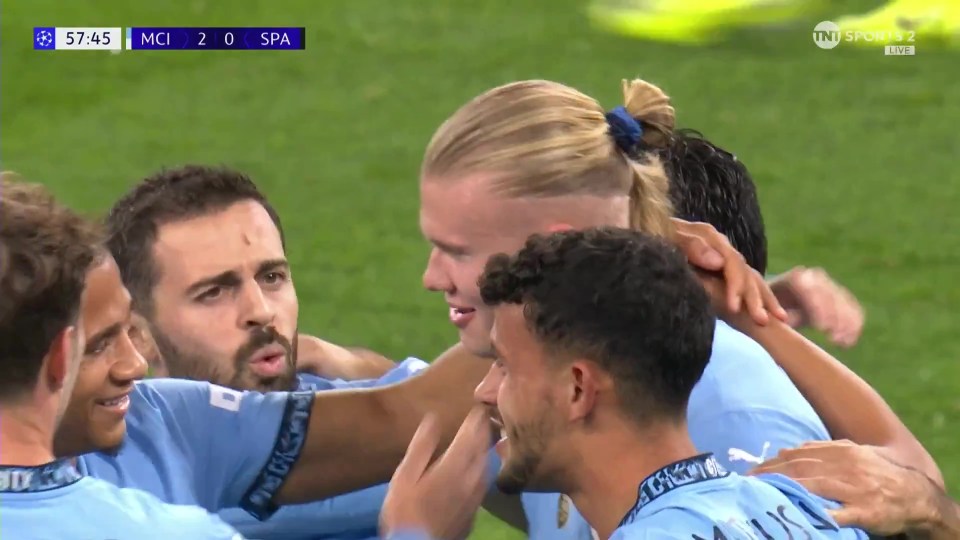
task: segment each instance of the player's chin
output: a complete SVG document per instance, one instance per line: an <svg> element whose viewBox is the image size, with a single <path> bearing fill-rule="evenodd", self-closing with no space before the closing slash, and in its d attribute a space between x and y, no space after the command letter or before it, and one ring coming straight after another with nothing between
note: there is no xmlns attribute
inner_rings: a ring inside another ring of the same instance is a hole
<svg viewBox="0 0 960 540"><path fill-rule="evenodd" d="M100 425L95 427L94 441L98 451L103 452L113 452L119 449L123 444L126 434L126 424L124 419L109 425Z"/></svg>
<svg viewBox="0 0 960 540"><path fill-rule="evenodd" d="M482 326L476 324L476 321L472 321L467 327L459 330L460 342L470 353L483 358L491 358L494 356L491 342L489 336L489 331L479 332L476 330Z"/></svg>
<svg viewBox="0 0 960 540"><path fill-rule="evenodd" d="M505 461L495 480L495 484L500 492L510 495L519 494L527 490L528 481L523 475L518 474L515 470L510 467L510 463Z"/></svg>

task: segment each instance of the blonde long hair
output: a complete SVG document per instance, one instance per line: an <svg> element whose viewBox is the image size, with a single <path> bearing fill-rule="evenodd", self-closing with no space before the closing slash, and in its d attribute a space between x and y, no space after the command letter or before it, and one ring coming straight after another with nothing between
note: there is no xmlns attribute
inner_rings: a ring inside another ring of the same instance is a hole
<svg viewBox="0 0 960 540"><path fill-rule="evenodd" d="M494 88L478 96L462 107L440 126L428 144L421 171L421 177L449 179L479 172L495 173L493 192L510 197L549 197L565 195L630 196L630 227L663 237L672 233L672 209L668 195L668 177L660 160L651 152L668 144L675 125L675 112L666 93L653 84L638 79L623 82L624 108L642 127L642 135L636 148L621 148L611 134L605 111L596 100L572 88L559 83L541 80L520 81Z"/></svg>

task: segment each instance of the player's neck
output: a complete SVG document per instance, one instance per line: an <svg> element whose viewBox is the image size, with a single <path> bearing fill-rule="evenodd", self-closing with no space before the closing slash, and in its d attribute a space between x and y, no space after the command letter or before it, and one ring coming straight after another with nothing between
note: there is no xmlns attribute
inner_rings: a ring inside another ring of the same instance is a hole
<svg viewBox="0 0 960 540"><path fill-rule="evenodd" d="M685 424L650 427L641 431L625 426L621 429L612 429L602 437L594 437L581 451L581 455L585 458L576 473L578 489L569 495L580 512L603 540L609 538L627 513L637 503L639 486L648 476L671 463L693 456L698 453L690 439Z"/></svg>
<svg viewBox="0 0 960 540"><path fill-rule="evenodd" d="M45 421L35 408L20 406L5 406L0 409L0 464L8 466L36 466L45 464L55 460L52 448L54 423L49 421Z"/></svg>

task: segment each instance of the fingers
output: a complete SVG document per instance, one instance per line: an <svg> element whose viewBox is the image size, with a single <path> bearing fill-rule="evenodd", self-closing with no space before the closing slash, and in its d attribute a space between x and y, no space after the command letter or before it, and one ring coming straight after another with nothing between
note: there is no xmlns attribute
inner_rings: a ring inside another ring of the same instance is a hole
<svg viewBox="0 0 960 540"><path fill-rule="evenodd" d="M454 529L464 529L479 508L488 489L487 474L489 443L489 418L484 408L478 406L471 411L462 425L455 438L432 473L443 479L442 483L452 488L450 496L457 509L450 509L456 514L451 516Z"/></svg>
<svg viewBox="0 0 960 540"><path fill-rule="evenodd" d="M439 422L435 415L428 413L421 422L410 443L406 454L394 473L391 483L398 482L405 482L414 483L422 477L438 446L441 438L441 431Z"/></svg>
<svg viewBox="0 0 960 540"><path fill-rule="evenodd" d="M490 445L490 435L489 420L484 407L476 405L470 412L464 421L453 440L441 459L449 463L453 468L468 467L479 459L485 460L487 451Z"/></svg>
<svg viewBox="0 0 960 540"><path fill-rule="evenodd" d="M816 477L812 478L794 478L795 481L799 483L809 491L826 499L838 502L842 504L853 500L856 496L855 490L848 484L835 478L823 477Z"/></svg>
<svg viewBox="0 0 960 540"><path fill-rule="evenodd" d="M787 311L787 318L785 321L787 325L794 329L800 329L804 324L804 318L802 312L798 310L792 309Z"/></svg>
<svg viewBox="0 0 960 540"><path fill-rule="evenodd" d="M859 508L841 507L842 508L828 510L828 512L840 527L857 527L869 530L869 524L865 518L863 510Z"/></svg>
<svg viewBox="0 0 960 540"><path fill-rule="evenodd" d="M725 261L723 255L713 244L719 241L708 232L720 237L725 242L729 243L725 237L717 232L711 226L701 223L695 223L673 218L676 231L674 235L674 242L683 252L691 264L701 269L711 271L718 271L723 268Z"/></svg>
<svg viewBox="0 0 960 540"><path fill-rule="evenodd" d="M769 321L770 315L782 320L786 320L787 314L770 288L759 274L749 266L743 256L732 246L727 238L710 225L705 223L694 223L673 219L678 232L673 236L676 243L684 252L691 264L699 269L711 271L722 271L726 287L725 300L729 311L736 314L744 307L757 324L764 325Z"/></svg>
<svg viewBox="0 0 960 540"><path fill-rule="evenodd" d="M833 337L834 341L839 345L849 348L856 344L862 333L865 317L863 308L851 292L842 286L836 285L838 291L839 319L841 323L840 327Z"/></svg>
<svg viewBox="0 0 960 540"><path fill-rule="evenodd" d="M763 311L777 319L782 321L786 321L788 316L787 312L780 303L776 295L764 278L758 271L751 269L752 278L759 292Z"/></svg>
<svg viewBox="0 0 960 540"><path fill-rule="evenodd" d="M821 268L799 268L791 272L790 281L803 313L802 318L810 322L811 326L827 335L833 343L845 347L853 346L862 334L864 315L862 307L852 293L837 283Z"/></svg>
<svg viewBox="0 0 960 540"><path fill-rule="evenodd" d="M808 318L815 329L830 336L837 328L837 299L830 280L820 268L802 270L794 276L794 285L799 301L808 314Z"/></svg>

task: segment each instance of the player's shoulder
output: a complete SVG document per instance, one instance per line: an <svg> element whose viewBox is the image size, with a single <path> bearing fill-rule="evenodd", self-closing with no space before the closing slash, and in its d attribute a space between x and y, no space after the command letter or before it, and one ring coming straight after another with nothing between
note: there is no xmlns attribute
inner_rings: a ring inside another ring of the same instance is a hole
<svg viewBox="0 0 960 540"><path fill-rule="evenodd" d="M615 530L609 540L674 540L678 538L690 538L691 536L688 530L677 530L677 526L666 520L656 523L652 523L645 519L640 522L636 522L622 526Z"/></svg>
<svg viewBox="0 0 960 540"><path fill-rule="evenodd" d="M809 508L814 509L823 509L823 514L827 514L826 510L840 507L839 503L821 497L809 491L802 485L785 475L773 473L766 473L746 478L754 482L760 482L777 490L789 499L796 504L803 503Z"/></svg>
<svg viewBox="0 0 960 540"><path fill-rule="evenodd" d="M165 398L173 398L196 395L208 395L209 389L213 386L210 382L170 378L154 378L139 381L136 383L131 397L136 397L148 401L155 401Z"/></svg>
<svg viewBox="0 0 960 540"><path fill-rule="evenodd" d="M692 392L688 412L692 417L700 413L711 416L731 411L760 411L781 412L808 417L814 413L786 374L763 347L753 340L722 321L717 321L711 357L702 377Z"/></svg>
<svg viewBox="0 0 960 540"><path fill-rule="evenodd" d="M155 378L136 382L131 398L146 402L152 405L157 406L185 403L193 404L197 401L210 402L211 405L216 405L218 401L238 402L241 397L248 392L231 389L208 382L182 379L166 378Z"/></svg>
<svg viewBox="0 0 960 540"><path fill-rule="evenodd" d="M105 481L89 478L84 495L88 503L95 505L97 514L103 519L117 523L127 521L133 528L148 527L153 531L169 531L171 537L188 530L196 538L224 540L236 540L242 538L238 533L218 517L197 506L179 505L165 503L155 496L143 490L115 486Z"/></svg>
<svg viewBox="0 0 960 540"><path fill-rule="evenodd" d="M717 320L715 327L711 358L711 362L716 361L724 365L739 366L765 360L769 365L776 366L771 357L761 345L746 335L740 332L721 320Z"/></svg>

